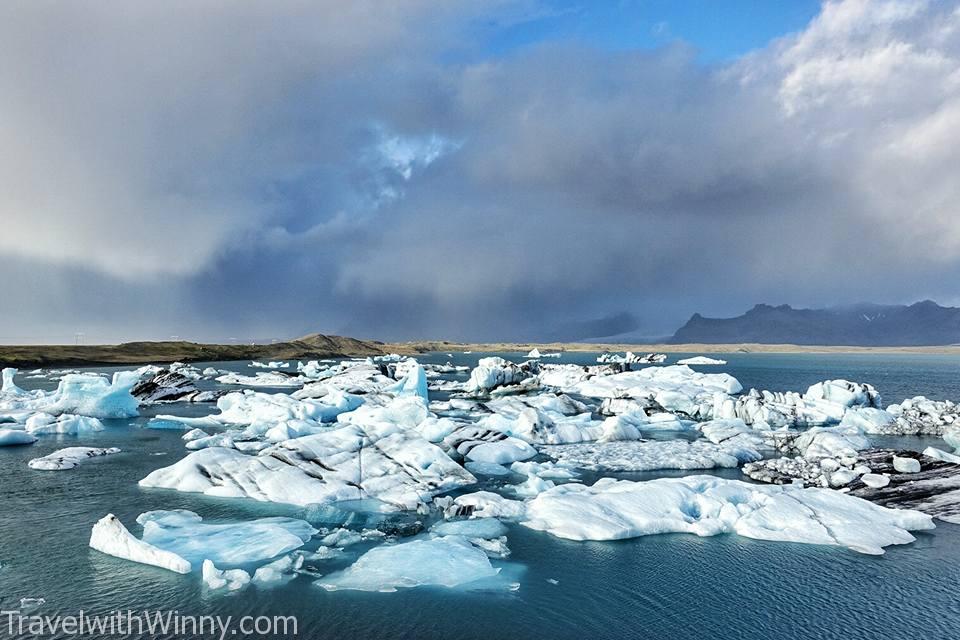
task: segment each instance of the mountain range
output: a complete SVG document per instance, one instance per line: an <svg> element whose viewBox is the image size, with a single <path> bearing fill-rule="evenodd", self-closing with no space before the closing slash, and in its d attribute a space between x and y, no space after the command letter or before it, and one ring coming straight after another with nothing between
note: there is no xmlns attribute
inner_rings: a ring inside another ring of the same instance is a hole
<svg viewBox="0 0 960 640"><path fill-rule="evenodd" d="M796 309L788 305L775 306L759 304L740 316L729 318L708 318L696 313L668 340L672 344L695 343L743 343L864 346L940 346L960 343L960 308L941 306L929 299L909 305L885 305L865 303L819 309Z"/></svg>

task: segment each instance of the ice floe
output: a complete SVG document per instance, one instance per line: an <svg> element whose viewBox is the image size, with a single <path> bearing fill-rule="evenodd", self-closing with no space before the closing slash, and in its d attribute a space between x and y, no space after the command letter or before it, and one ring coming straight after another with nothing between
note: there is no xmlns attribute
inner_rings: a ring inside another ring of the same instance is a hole
<svg viewBox="0 0 960 640"><path fill-rule="evenodd" d="M61 379L56 390L49 392L39 390L27 392L14 385L16 369L8 368L3 371L4 384L0 396L0 413L20 412L29 413L45 413L55 416L70 414L102 419L125 418L138 416L138 400L131 395L130 390L139 380L139 375L133 371L118 372L110 379L96 374L68 374Z"/></svg>
<svg viewBox="0 0 960 640"><path fill-rule="evenodd" d="M362 555L348 568L321 578L316 585L328 590L354 590L388 592L403 588L430 586L451 588L456 587L468 587L497 577L500 569L493 567L485 551L460 535L448 535L427 539L421 539L374 548Z"/></svg>
<svg viewBox="0 0 960 640"><path fill-rule="evenodd" d="M248 585L251 581L251 577L249 573L241 569L219 570L211 560L205 559L202 563L201 573L203 584L207 587L214 590L225 589L229 591L234 591L242 589Z"/></svg>
<svg viewBox="0 0 960 640"><path fill-rule="evenodd" d="M35 443L37 440L36 436L19 429L0 428L0 446L5 446L28 445Z"/></svg>
<svg viewBox="0 0 960 640"><path fill-rule="evenodd" d="M105 456L120 453L120 449L115 447L105 448L83 447L68 447L54 452L43 457L31 459L27 465L33 470L62 470L71 469L92 458Z"/></svg>
<svg viewBox="0 0 960 640"><path fill-rule="evenodd" d="M546 448L547 453L567 466L595 470L600 469L612 471L647 471L667 469L691 470L695 469L734 468L745 462L759 461L763 455L752 447L713 443L706 440L687 441L683 440L616 442L597 444L573 444Z"/></svg>
<svg viewBox="0 0 960 640"><path fill-rule="evenodd" d="M723 365L727 364L727 361L720 359L711 358L706 356L696 356L687 358L676 361L678 365Z"/></svg>
<svg viewBox="0 0 960 640"><path fill-rule="evenodd" d="M201 391L196 387L194 379L181 372L161 369L144 376L131 390L131 394L142 403L148 404L178 402L213 402L223 393L215 391Z"/></svg>
<svg viewBox="0 0 960 640"><path fill-rule="evenodd" d="M175 553L158 548L133 536L113 514L108 514L94 525L89 543L90 547L105 554L140 563L159 567L183 574L190 573L192 568L190 562Z"/></svg>
<svg viewBox="0 0 960 640"><path fill-rule="evenodd" d="M689 476L682 478L664 478L642 482L602 479L591 486L572 484L559 485L541 494L526 504L522 524L560 537L577 540L610 540L665 533L690 533L701 536L731 533L762 540L842 546L864 553L881 554L886 545L911 543L915 538L908 532L934 528L931 517L917 511L888 509L837 491L786 486L756 485L708 476Z"/></svg>
<svg viewBox="0 0 960 640"><path fill-rule="evenodd" d="M142 540L157 548L174 553L195 565L199 562L208 559L219 565L233 566L259 562L282 555L299 548L318 531L304 520L282 517L270 517L238 522L220 523L208 523L195 513L183 510L169 511L149 511L138 516L137 521L143 528Z"/></svg>
<svg viewBox="0 0 960 640"><path fill-rule="evenodd" d="M437 447L420 436L415 430L390 422L367 422L358 424L346 423L322 433L291 439L265 449L253 456L232 449L213 447L194 452L172 466L156 470L140 481L141 486L173 489L226 497L246 497L258 500L303 505L373 497L403 509L413 509L437 493L474 483L475 478Z"/></svg>

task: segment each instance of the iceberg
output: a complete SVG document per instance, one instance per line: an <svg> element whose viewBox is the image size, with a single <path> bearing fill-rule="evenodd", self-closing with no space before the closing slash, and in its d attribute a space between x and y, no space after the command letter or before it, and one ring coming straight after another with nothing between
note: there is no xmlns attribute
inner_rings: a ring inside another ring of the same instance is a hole
<svg viewBox="0 0 960 640"><path fill-rule="evenodd" d="M369 591L391 592L401 588L410 588L423 586L462 587L496 577L500 570L493 567L486 553L462 536L450 535L427 539L420 539L402 543L377 547L360 556L355 563L343 570L324 577L315 584L330 591L343 589Z"/></svg>
<svg viewBox="0 0 960 640"><path fill-rule="evenodd" d="M942 401L930 400L920 395L897 404L893 404L887 407L887 412L896 417L896 427L890 429L890 433L911 435L915 434L936 435L941 435L954 424L960 424L960 406L950 401Z"/></svg>
<svg viewBox="0 0 960 640"><path fill-rule="evenodd" d="M205 559L202 563L201 575L204 585L209 588L215 590L226 588L229 592L241 589L247 586L251 581L251 577L249 573L241 569L219 570L211 560Z"/></svg>
<svg viewBox="0 0 960 640"><path fill-rule="evenodd" d="M466 387L466 392L480 395L487 394L500 387L513 386L518 386L535 376L539 369L537 361L529 361L518 365L499 357L489 357L480 359L477 366L471 372Z"/></svg>
<svg viewBox="0 0 960 640"><path fill-rule="evenodd" d="M677 360L677 365L723 365L727 364L727 361L721 359L717 359L704 356L697 356L688 358Z"/></svg>
<svg viewBox="0 0 960 640"><path fill-rule="evenodd" d="M303 546L318 531L304 520L282 517L269 517L247 521L217 524L207 523L196 513L183 510L168 511L149 511L138 516L137 521L143 528L142 541L155 547L175 554L195 565L205 560L210 560L219 565L235 566L267 560L290 552Z"/></svg>
<svg viewBox="0 0 960 640"><path fill-rule="evenodd" d="M322 433L289 440L267 448L253 456L228 448L212 447L193 452L172 466L156 470L140 481L140 486L173 489L224 497L244 497L256 500L303 505L369 498L375 498L391 504L397 509L414 509L435 494L477 482L472 475L448 457L439 447L426 441L414 430L390 423L346 424Z"/></svg>
<svg viewBox="0 0 960 640"><path fill-rule="evenodd" d="M571 540L610 540L665 533L691 533L702 537L730 533L761 540L842 546L866 554L882 554L885 546L915 541L909 531L934 529L931 516L916 511L888 509L840 492L824 489L752 484L708 476L689 476L682 478L664 478L642 482L601 479L591 487L574 484L559 485L541 494L526 504L523 525Z"/></svg>
<svg viewBox="0 0 960 640"><path fill-rule="evenodd" d="M142 403L149 404L180 402L211 402L216 400L223 392L205 391L199 391L194 383L194 379L186 375L181 371L173 371L165 369L161 369L142 379L131 389L131 394Z"/></svg>
<svg viewBox="0 0 960 640"><path fill-rule="evenodd" d="M139 563L155 566L183 574L191 573L191 563L175 553L157 548L134 537L113 514L108 514L94 525L89 543L90 547L105 554Z"/></svg>
<svg viewBox="0 0 960 640"><path fill-rule="evenodd" d="M283 583L292 579L301 568L304 562L304 556L301 554L291 554L280 558L272 562L257 568L252 578L253 584L260 586L269 586Z"/></svg>
<svg viewBox="0 0 960 640"><path fill-rule="evenodd" d="M645 441L565 445L545 448L545 452L567 466L593 470L600 469L611 471L648 471L670 469L691 470L695 469L734 468L745 462L752 462L762 459L761 453L751 447L712 443L706 440L689 441L683 440Z"/></svg>
<svg viewBox="0 0 960 640"><path fill-rule="evenodd" d="M67 414L62 414L56 417L46 413L40 413L32 416L26 421L25 428L31 434L57 434L80 435L104 430L105 426L99 419L90 417Z"/></svg>
<svg viewBox="0 0 960 640"><path fill-rule="evenodd" d="M35 443L37 439L35 436L22 430L16 429L0 428L0 446L6 446L27 445Z"/></svg>
<svg viewBox="0 0 960 640"><path fill-rule="evenodd" d="M120 448L67 447L54 452L46 456L32 459L28 463L29 468L36 470L64 470L71 469L92 458L105 456L120 453Z"/></svg>
<svg viewBox="0 0 960 640"><path fill-rule="evenodd" d="M127 418L138 416L138 400L131 395L130 390L139 380L139 374L132 371L118 372L109 380L103 376L92 374L67 374L62 377L56 390L49 392L39 391L25 392L14 384L15 369L4 369L4 391L0 393L0 410L7 412L45 413L55 416L67 414L103 419Z"/></svg>
<svg viewBox="0 0 960 640"><path fill-rule="evenodd" d="M217 377L216 381L222 384L227 385L280 388L285 387L302 387L309 379L302 376L296 376L276 371L272 371L267 373L261 372L251 376L229 372Z"/></svg>

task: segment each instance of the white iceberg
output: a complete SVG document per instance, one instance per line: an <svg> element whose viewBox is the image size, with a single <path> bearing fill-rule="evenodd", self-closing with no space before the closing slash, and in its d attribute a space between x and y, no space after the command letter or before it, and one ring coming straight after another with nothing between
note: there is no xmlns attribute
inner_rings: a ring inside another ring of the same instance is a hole
<svg viewBox="0 0 960 640"><path fill-rule="evenodd" d="M58 388L51 392L37 391L25 392L14 384L15 369L4 369L4 391L0 392L0 412L41 412L56 416L68 414L104 419L126 418L138 416L138 400L131 395L130 390L139 380L139 373L132 371L118 372L109 380L103 376L92 374L66 374L60 381Z"/></svg>
<svg viewBox="0 0 960 640"><path fill-rule="evenodd" d="M213 447L194 452L172 466L156 470L139 482L141 486L173 489L224 497L245 497L260 500L302 505L368 498L375 498L391 504L400 509L413 509L436 494L475 482L475 478L435 445L428 442L411 429L392 423L346 424L319 434L293 439L268 448L252 457L234 449Z"/></svg>
<svg viewBox="0 0 960 640"><path fill-rule="evenodd" d="M225 589L229 591L235 591L246 587L251 581L251 577L249 573L241 569L219 570L211 560L205 559L202 563L201 575L204 585L209 588L214 590Z"/></svg>
<svg viewBox="0 0 960 640"><path fill-rule="evenodd" d="M56 417L47 413L39 413L32 416L26 421L25 428L31 434L57 434L80 435L104 430L105 426L99 419L85 416L62 414Z"/></svg>
<svg viewBox="0 0 960 640"><path fill-rule="evenodd" d="M67 447L40 458L31 459L28 463L29 468L36 470L62 470L71 469L92 458L105 456L120 453L120 448Z"/></svg>
<svg viewBox="0 0 960 640"><path fill-rule="evenodd" d="M35 436L22 430L16 429L0 428L0 446L6 446L27 445L35 443L37 439Z"/></svg>
<svg viewBox="0 0 960 640"><path fill-rule="evenodd" d="M143 528L142 540L155 547L175 554L194 564L208 559L219 565L235 566L271 559L299 548L318 531L304 520L282 517L269 517L247 521L224 523L206 523L195 513L183 510L169 511L149 511L138 516L137 521Z"/></svg>
<svg viewBox="0 0 960 640"><path fill-rule="evenodd" d="M683 359L677 361L677 365L723 365L727 364L727 361L720 359L711 358L706 356L696 356Z"/></svg>
<svg viewBox="0 0 960 640"><path fill-rule="evenodd" d="M377 547L365 553L346 569L324 577L315 584L329 590L349 589L367 591L391 592L401 588L410 588L423 586L462 587L496 577L500 570L492 566L486 553L462 536L450 535L427 539L419 539L397 544Z"/></svg>
<svg viewBox="0 0 960 640"><path fill-rule="evenodd" d="M681 440L617 442L597 444L576 444L546 448L546 453L556 458L565 465L585 469L602 469L610 471L647 471L671 469L687 470L721 468L734 468L745 462L757 461L762 458L761 453L749 446L717 444L704 440L691 441Z"/></svg>
<svg viewBox="0 0 960 640"><path fill-rule="evenodd" d="M701 536L731 533L762 540L842 546L862 553L882 554L885 545L910 543L915 539L909 531L934 529L931 516L916 511L888 509L835 490L787 486L759 485L707 476L689 476L682 478L664 478L643 482L602 479L592 486L570 484L560 485L541 494L526 504L524 525L564 538L576 540L610 540L665 533L690 533Z"/></svg>
<svg viewBox="0 0 960 640"><path fill-rule="evenodd" d="M134 537L113 514L108 514L94 525L89 543L90 547L108 555L140 563L159 567L183 574L190 573L192 567L190 562L175 553L163 550Z"/></svg>

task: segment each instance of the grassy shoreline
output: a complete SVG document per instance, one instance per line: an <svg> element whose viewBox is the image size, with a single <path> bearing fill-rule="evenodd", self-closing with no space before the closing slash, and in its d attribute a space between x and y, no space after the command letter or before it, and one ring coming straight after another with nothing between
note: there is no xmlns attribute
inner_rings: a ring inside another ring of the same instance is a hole
<svg viewBox="0 0 960 640"><path fill-rule="evenodd" d="M317 334L275 344L245 345L206 344L180 341L135 342L116 345L0 345L0 367L102 366L156 363L269 359L286 360L378 355L392 353L412 355L429 352L527 352L535 347L544 352L564 351L579 352L625 351L675 353L765 353L778 354L801 353L842 353L929 354L960 355L960 345L879 347L794 345L788 344L654 344L505 342L495 343L471 343L444 341L420 341L391 343Z"/></svg>

